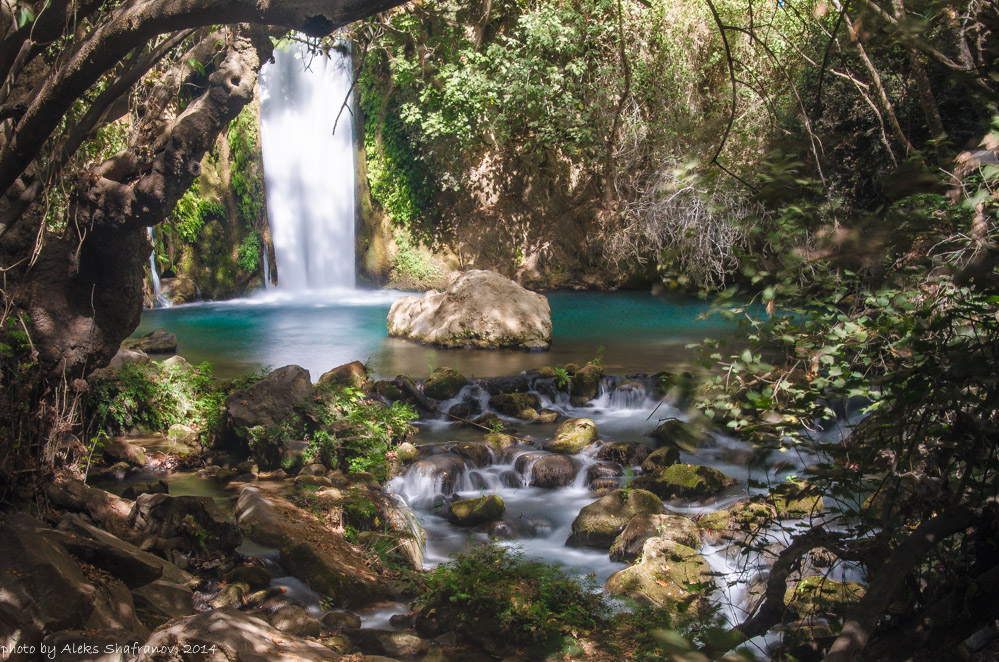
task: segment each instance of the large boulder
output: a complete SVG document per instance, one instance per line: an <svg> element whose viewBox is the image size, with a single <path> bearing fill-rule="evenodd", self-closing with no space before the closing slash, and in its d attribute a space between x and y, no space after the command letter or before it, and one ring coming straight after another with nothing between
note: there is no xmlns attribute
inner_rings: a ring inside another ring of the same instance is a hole
<svg viewBox="0 0 999 662"><path fill-rule="evenodd" d="M608 593L627 596L639 602L658 608L665 608L704 616L710 608L706 598L711 580L710 568L704 559L696 550L666 538L651 538L645 542L639 563L613 574L607 580L604 588ZM691 588L697 586L705 588Z"/></svg>
<svg viewBox="0 0 999 662"><path fill-rule="evenodd" d="M530 476L530 485L535 487L548 488L561 488L572 484L576 477L578 470L574 462L568 456L556 454L547 454L540 457L531 465Z"/></svg>
<svg viewBox="0 0 999 662"><path fill-rule="evenodd" d="M288 365L273 371L261 380L245 389L235 391L228 396L226 404L230 421L237 430L246 429L260 425L267 427L277 426L285 422L294 415L294 407L306 401L314 393L309 372L298 365Z"/></svg>
<svg viewBox="0 0 999 662"><path fill-rule="evenodd" d="M545 350L549 348L552 332L550 309L547 299L542 295L530 292L514 282L492 271L474 270L463 273L443 292L430 290L421 297L405 297L396 301L391 307L387 321L389 335L407 338L426 344L448 347L511 348L534 350Z"/></svg>
<svg viewBox="0 0 999 662"><path fill-rule="evenodd" d="M336 367L322 375L317 382L316 386L322 388L348 387L361 388L368 382L369 374L366 366L360 361L354 361Z"/></svg>
<svg viewBox="0 0 999 662"><path fill-rule="evenodd" d="M381 577L367 567L367 558L338 535L334 533L312 513L297 507L285 498L273 494L265 496L257 487L246 487L241 491L236 508L236 517L246 536L255 542L279 549L279 563L290 574L305 582L315 591L327 597L335 604L343 606L363 605L388 596L389 592Z"/></svg>
<svg viewBox="0 0 999 662"><path fill-rule="evenodd" d="M184 618L158 630L147 640L135 662L175 662L179 659L196 659L201 662L327 662L335 657L328 648L318 643L283 632L261 619L239 611L233 607L226 607ZM178 651L194 651L193 655L180 657Z"/></svg>
<svg viewBox="0 0 999 662"><path fill-rule="evenodd" d="M115 532L124 532L129 530L128 519L133 506L132 502L101 489L90 486L65 474L59 474L46 487L46 494L53 504L69 512L86 514L93 521L101 525L104 529Z"/></svg>
<svg viewBox="0 0 999 662"><path fill-rule="evenodd" d="M656 515L640 514L632 518L615 540L610 550L610 559L617 561L631 562L640 557L646 541L655 537L669 539L691 548L697 548L700 544L700 531L697 524L687 517L673 514Z"/></svg>
<svg viewBox="0 0 999 662"><path fill-rule="evenodd" d="M176 351L178 345L176 336L161 329L157 329L138 337L126 339L122 344L122 348L130 350L137 350L146 353L172 353Z"/></svg>
<svg viewBox="0 0 999 662"><path fill-rule="evenodd" d="M679 498L690 499L703 499L713 496L725 488L737 483L738 481L713 468L698 465L674 464L654 474L640 476L630 484L634 487L649 491L665 499Z"/></svg>
<svg viewBox="0 0 999 662"><path fill-rule="evenodd" d="M2 597L0 601L0 645L5 649L4 660L37 660L37 654L8 653L19 647L23 650L38 645L46 634L62 630L119 628L134 633L146 633L145 627L137 620L131 594L123 583L109 576L92 579L85 575L79 564L63 547L44 535L48 528L44 524L25 515L14 515L0 530L0 582Z"/></svg>
<svg viewBox="0 0 999 662"><path fill-rule="evenodd" d="M570 546L588 546L609 549L618 535L633 517L640 514L661 514L665 511L662 502L652 493L639 489L616 490L583 508L572 524L572 532L566 544Z"/></svg>
<svg viewBox="0 0 999 662"><path fill-rule="evenodd" d="M569 454L575 454L580 452L588 445L596 441L598 434L597 425L589 418L571 418L562 422L556 430L555 437L548 449L554 452Z"/></svg>
<svg viewBox="0 0 999 662"><path fill-rule="evenodd" d="M540 406L540 401L537 395L530 393L511 393L507 394L500 394L490 397L488 405L501 414L517 418L532 419L537 418L537 410Z"/></svg>
<svg viewBox="0 0 999 662"><path fill-rule="evenodd" d="M199 556L207 558L220 554L225 555L232 553L242 542L240 530L236 525L219 507L211 497L177 496L159 493L161 494L139 494L128 520L132 527L149 535L164 539L183 538L186 544L186 551Z"/></svg>
<svg viewBox="0 0 999 662"><path fill-rule="evenodd" d="M468 384L468 380L454 369L447 367L441 367L432 371L426 380L423 385L423 393L428 397L437 400L447 400L455 397L462 388Z"/></svg>
<svg viewBox="0 0 999 662"><path fill-rule="evenodd" d="M503 500L499 495L491 494L480 497L456 501L451 504L449 510L449 518L452 523L461 526L473 526L501 518L506 507Z"/></svg>
<svg viewBox="0 0 999 662"><path fill-rule="evenodd" d="M589 400L597 396L603 372L599 365L592 364L588 364L574 373L572 377L570 391L571 395Z"/></svg>

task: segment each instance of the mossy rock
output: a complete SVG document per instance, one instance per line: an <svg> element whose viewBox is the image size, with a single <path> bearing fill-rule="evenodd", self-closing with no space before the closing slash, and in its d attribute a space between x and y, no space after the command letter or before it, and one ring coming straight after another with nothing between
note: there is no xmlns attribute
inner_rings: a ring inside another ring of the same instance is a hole
<svg viewBox="0 0 999 662"><path fill-rule="evenodd" d="M716 469L699 465L675 464L652 476L641 476L632 482L631 486L649 491L664 499L680 498L689 499L702 499L710 497L727 487L739 483L736 479L730 477Z"/></svg>
<svg viewBox="0 0 999 662"><path fill-rule="evenodd" d="M846 607L857 603L866 594L866 589L862 584L855 582L841 582L817 575L804 577L794 588L789 588L785 594L784 601L788 608L800 618L810 618L826 614L842 615Z"/></svg>
<svg viewBox="0 0 999 662"><path fill-rule="evenodd" d="M324 487L332 487L333 483L328 477L324 476L302 474L297 476L294 481L294 486L296 490L312 491Z"/></svg>
<svg viewBox="0 0 999 662"><path fill-rule="evenodd" d="M449 518L452 523L459 526L473 526L499 519L505 510L505 505L502 498L493 494L471 499L460 500L452 503L449 509Z"/></svg>
<svg viewBox="0 0 999 662"><path fill-rule="evenodd" d="M773 506L778 517L782 519L793 519L802 518L821 513L824 507L823 499L815 487L805 481L797 480L790 480L772 489L767 499Z"/></svg>
<svg viewBox="0 0 999 662"><path fill-rule="evenodd" d="M564 455L554 454L546 454L535 461L531 470L530 486L545 488L561 488L572 484L576 477L578 470L572 459Z"/></svg>
<svg viewBox="0 0 999 662"><path fill-rule="evenodd" d="M641 603L660 608L706 616L710 608L707 597L712 587L710 566L695 549L665 538L651 538L645 542L639 563L613 574L606 581L604 588L608 593L627 596Z"/></svg>
<svg viewBox="0 0 999 662"><path fill-rule="evenodd" d="M316 388L321 388L330 389L340 387L345 387L362 388L368 383L369 373L366 366L361 361L355 361L341 365L321 375L316 384Z"/></svg>
<svg viewBox="0 0 999 662"><path fill-rule="evenodd" d="M549 448L552 452L567 454L576 454L580 452L588 445L596 441L598 434L597 425L589 418L573 418L563 421L557 428L554 440Z"/></svg>
<svg viewBox="0 0 999 662"><path fill-rule="evenodd" d="M537 411L537 416L533 421L534 423L545 424L551 424L557 422L560 416L560 415L557 411L550 409L542 409Z"/></svg>
<svg viewBox="0 0 999 662"><path fill-rule="evenodd" d="M601 367L593 364L589 364L577 370L572 377L570 392L572 396L582 397L588 399L594 398L598 393L603 371Z"/></svg>
<svg viewBox="0 0 999 662"><path fill-rule="evenodd" d="M477 467L484 467L493 463L493 457L490 451L490 445L485 442L456 442L448 446L450 451L458 455L471 461Z"/></svg>
<svg viewBox="0 0 999 662"><path fill-rule="evenodd" d="M640 489L632 489L624 490L618 489L583 508L572 524L572 532L566 544L570 546L585 546L609 549L619 534L633 517L642 514L656 515L665 512L661 500L650 492Z"/></svg>
<svg viewBox="0 0 999 662"><path fill-rule="evenodd" d="M674 446L665 446L658 449L652 453L642 462L641 467L643 474L655 476L666 469L680 462L680 453L678 448Z"/></svg>
<svg viewBox="0 0 999 662"><path fill-rule="evenodd" d="M617 442L605 444L598 449L597 458L602 460L615 462L623 466L630 466L640 465L647 459L650 454L651 449L647 446L633 441Z"/></svg>
<svg viewBox="0 0 999 662"><path fill-rule="evenodd" d="M500 451L515 445L519 442L511 435L500 432L491 432L485 436L485 442L495 451Z"/></svg>
<svg viewBox="0 0 999 662"><path fill-rule="evenodd" d="M682 450L693 451L703 447L713 440L711 436L707 431L706 425L675 419L668 419L659 424L650 434L657 442L658 446L675 446Z"/></svg>
<svg viewBox="0 0 999 662"><path fill-rule="evenodd" d="M383 380L379 380L374 383L374 392L386 400L392 402L403 400L405 396L400 388L391 381Z"/></svg>
<svg viewBox="0 0 999 662"><path fill-rule="evenodd" d="M545 366L538 369L538 377L548 379L553 379L557 377L558 373L555 366Z"/></svg>
<svg viewBox="0 0 999 662"><path fill-rule="evenodd" d="M407 464L412 462L418 457L418 450L415 445L410 442L404 442L396 448L397 457L400 461Z"/></svg>
<svg viewBox="0 0 999 662"><path fill-rule="evenodd" d="M247 565L234 568L225 574L224 578L227 584L243 583L249 586L250 590L254 591L263 589L269 587L272 577L271 573L267 569L257 565Z"/></svg>
<svg viewBox="0 0 999 662"><path fill-rule="evenodd" d="M468 379L453 369L448 367L441 367L432 371L426 380L423 385L423 393L427 396L436 400L447 400L455 397L460 390L468 384Z"/></svg>
<svg viewBox="0 0 999 662"><path fill-rule="evenodd" d="M705 531L720 532L725 530L729 527L732 515L729 510L720 510L704 514L696 521L699 528Z"/></svg>
<svg viewBox="0 0 999 662"><path fill-rule="evenodd" d="M772 505L757 500L753 501L734 504L731 510L733 522L740 527L746 530L754 530L772 521L776 514L776 512Z"/></svg>
<svg viewBox="0 0 999 662"><path fill-rule="evenodd" d="M694 548L700 546L700 528L690 519L681 515L667 514L654 515L640 514L632 518L624 529L616 538L610 549L610 558L615 561L631 562L640 557L646 541L652 538L664 538Z"/></svg>
<svg viewBox="0 0 999 662"><path fill-rule="evenodd" d="M537 395L529 393L508 393L492 396L489 400L489 406L501 414L508 416L530 420L537 417L537 408L540 407L540 401ZM532 418L527 414L527 409L534 413Z"/></svg>
<svg viewBox="0 0 999 662"><path fill-rule="evenodd" d="M500 428L501 430L504 426L503 420L495 414L490 412L491 413L486 413L479 416L472 421L475 425L489 429Z"/></svg>

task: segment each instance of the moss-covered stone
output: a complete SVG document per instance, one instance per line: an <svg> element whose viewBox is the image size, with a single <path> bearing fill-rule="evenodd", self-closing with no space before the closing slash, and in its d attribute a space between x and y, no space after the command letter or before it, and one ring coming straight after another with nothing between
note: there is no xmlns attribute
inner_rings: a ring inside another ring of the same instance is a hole
<svg viewBox="0 0 999 662"><path fill-rule="evenodd" d="M499 519L505 510L505 505L502 498L497 495L493 494L454 502L449 507L449 518L451 522L459 526L472 526Z"/></svg>
<svg viewBox="0 0 999 662"><path fill-rule="evenodd" d="M736 484L738 481L713 468L698 465L674 464L655 475L642 476L632 481L632 486L649 491L662 498L669 499L673 498L702 499L715 495L726 487Z"/></svg>
<svg viewBox="0 0 999 662"><path fill-rule="evenodd" d="M797 480L787 481L771 490L767 500L772 504L778 517L782 519L793 519L806 517L821 513L824 507L823 499L815 487L805 481Z"/></svg>
<svg viewBox="0 0 999 662"><path fill-rule="evenodd" d="M588 399L594 398L598 393L603 372L601 367L593 364L588 364L574 373L572 377L570 394L573 396L582 397Z"/></svg>
<svg viewBox="0 0 999 662"><path fill-rule="evenodd" d="M651 449L646 445L631 441L609 443L601 446L597 455L598 459L608 461L616 462L621 465L629 467L642 464L650 454Z"/></svg>
<svg viewBox="0 0 999 662"><path fill-rule="evenodd" d="M610 558L616 561L631 562L641 555L645 542L652 538L664 538L694 548L700 546L700 531L698 525L688 518L680 515L666 514L658 515L640 514L632 518L615 540L610 549Z"/></svg>
<svg viewBox="0 0 999 662"><path fill-rule="evenodd" d="M841 582L817 575L804 577L795 587L786 590L784 601L788 608L800 618L808 618L828 614L840 616L848 605L857 603L866 593L865 586L856 582Z"/></svg>
<svg viewBox="0 0 999 662"><path fill-rule="evenodd" d="M447 400L455 397L460 390L468 384L468 379L453 369L448 367L441 367L432 371L423 385L423 393L428 397L438 400Z"/></svg>
<svg viewBox="0 0 999 662"><path fill-rule="evenodd" d="M746 530L754 530L772 521L776 514L775 510L772 505L757 500L733 505L731 510L733 523Z"/></svg>
<svg viewBox="0 0 999 662"><path fill-rule="evenodd" d="M680 459L679 449L674 446L665 446L658 449L649 455L641 465L642 472L647 475L657 475L669 467L679 463Z"/></svg>
<svg viewBox="0 0 999 662"><path fill-rule="evenodd" d="M562 422L557 428L554 440L550 447L550 451L566 454L575 454L580 452L588 445L596 441L598 434L596 424L589 418L572 418Z"/></svg>
<svg viewBox="0 0 999 662"><path fill-rule="evenodd" d="M297 476L294 481L294 487L298 490L313 490L324 487L331 487L333 484L331 480L325 476L321 476L302 474Z"/></svg>
<svg viewBox="0 0 999 662"><path fill-rule="evenodd" d="M532 422L542 424L551 424L557 422L560 415L557 411L550 409L542 409L537 411L537 418Z"/></svg>
<svg viewBox="0 0 999 662"><path fill-rule="evenodd" d="M706 597L711 589L710 568L704 559L695 549L665 538L651 538L644 543L640 561L631 567L612 574L605 583L605 591L615 595L624 595L651 606L702 615L710 608Z"/></svg>
<svg viewBox="0 0 999 662"><path fill-rule="evenodd" d="M323 374L317 382L316 387L326 389L340 387L345 387L362 388L368 383L369 373L366 366L361 361L354 361L349 363L338 366Z"/></svg>
<svg viewBox="0 0 999 662"><path fill-rule="evenodd" d="M540 407L540 401L537 395L530 393L509 393L492 396L489 400L489 406L498 412L503 415L530 420L537 417L537 408ZM531 410L533 413L533 418L528 416L526 410Z"/></svg>
<svg viewBox="0 0 999 662"><path fill-rule="evenodd" d="M383 398L391 402L399 401L404 399L404 395L399 387L394 384L393 382L385 380L379 380L374 383L374 391Z"/></svg>
<svg viewBox="0 0 999 662"><path fill-rule="evenodd" d="M697 521L699 528L706 531L712 531L717 532L726 530L729 526L732 514L729 510L720 510L708 513L701 516Z"/></svg>
<svg viewBox="0 0 999 662"><path fill-rule="evenodd" d="M418 455L418 450L415 445L410 442L404 442L396 448L397 458L404 463L409 463L415 460Z"/></svg>
<svg viewBox="0 0 999 662"><path fill-rule="evenodd" d="M488 429L497 429L495 428L503 429L504 424L501 418L495 414L490 412L491 413L486 413L479 416L472 421L476 426Z"/></svg>
<svg viewBox="0 0 999 662"><path fill-rule="evenodd" d="M645 490L635 489L622 490L618 489L583 508L572 524L572 532L566 544L570 546L588 546L609 549L618 535L633 517L640 514L661 514L665 511L662 502L655 495Z"/></svg>
<svg viewBox="0 0 999 662"><path fill-rule="evenodd" d="M515 445L519 442L511 435L500 432L493 432L486 435L485 442L495 451L499 451Z"/></svg>

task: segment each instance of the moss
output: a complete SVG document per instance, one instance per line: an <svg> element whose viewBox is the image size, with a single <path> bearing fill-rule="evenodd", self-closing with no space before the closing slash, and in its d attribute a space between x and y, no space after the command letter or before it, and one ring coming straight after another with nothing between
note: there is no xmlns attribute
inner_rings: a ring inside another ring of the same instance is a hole
<svg viewBox="0 0 999 662"><path fill-rule="evenodd" d="M489 405L501 414L519 418L528 418L525 414L526 410L531 410L535 414L533 418L537 417L536 409L541 406L538 396L528 393L513 393L511 394L501 394L493 396L489 400Z"/></svg>
<svg viewBox="0 0 999 662"><path fill-rule="evenodd" d="M513 436L499 432L492 432L485 437L485 442L496 451L502 450L509 447L517 444L517 440Z"/></svg>
<svg viewBox="0 0 999 662"><path fill-rule="evenodd" d="M692 609L699 613L708 608L706 595L710 587L710 569L702 556L692 548L664 538L652 538L644 544L641 561L631 567L615 573L608 578L604 588L612 594L625 595L645 604L678 612Z"/></svg>
<svg viewBox="0 0 999 662"><path fill-rule="evenodd" d="M816 488L804 481L788 481L772 489L767 500L773 505L778 517L784 519L790 519L807 517L811 515L821 513L824 507L823 499L817 492Z"/></svg>
<svg viewBox="0 0 999 662"><path fill-rule="evenodd" d="M654 476L642 476L633 481L632 485L637 488L648 490L663 498L679 498L698 499L712 496L726 487L737 483L736 480L713 468L698 465L680 464L674 464Z"/></svg>
<svg viewBox="0 0 999 662"><path fill-rule="evenodd" d="M619 490L612 492L583 508L572 524L572 532L566 544L570 546L587 546L609 549L618 535L633 517L640 514L662 514L664 509L660 499L651 493L640 489Z"/></svg>
<svg viewBox="0 0 999 662"><path fill-rule="evenodd" d="M424 394L431 398L438 400L445 400L454 398L461 389L468 384L468 380L454 369L447 367L441 367L432 371L424 383L423 388Z"/></svg>
<svg viewBox="0 0 999 662"><path fill-rule="evenodd" d="M651 453L641 465L642 473L650 475L656 475L667 468L676 464L680 461L679 449L674 446L665 446Z"/></svg>
<svg viewBox="0 0 999 662"><path fill-rule="evenodd" d="M599 365L589 364L573 373L571 384L571 395L590 399L595 398L598 392L603 371Z"/></svg>
<svg viewBox="0 0 999 662"><path fill-rule="evenodd" d="M452 523L461 526L471 526L499 519L505 510L505 505L502 498L497 495L487 495L482 497L457 501L451 504L449 511L449 518Z"/></svg>
<svg viewBox="0 0 999 662"><path fill-rule="evenodd" d="M727 510L720 510L704 514L697 521L699 528L709 531L723 531L728 528L731 518L731 513Z"/></svg>
<svg viewBox="0 0 999 662"><path fill-rule="evenodd" d="M802 618L814 617L824 614L842 614L844 609L848 605L857 603L866 593L865 586L856 582L842 582L815 575L803 578L795 587L786 590L784 601L788 608Z"/></svg>
<svg viewBox="0 0 999 662"><path fill-rule="evenodd" d="M597 427L591 419L583 418L573 418L562 422L556 430L555 439L550 448L554 452L568 454L575 454L580 452L588 445L596 441L598 434Z"/></svg>

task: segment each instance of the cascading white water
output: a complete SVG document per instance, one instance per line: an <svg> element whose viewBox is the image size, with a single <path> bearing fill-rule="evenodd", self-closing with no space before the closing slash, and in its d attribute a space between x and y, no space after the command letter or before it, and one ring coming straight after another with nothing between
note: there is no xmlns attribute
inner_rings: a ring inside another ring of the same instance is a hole
<svg viewBox="0 0 999 662"><path fill-rule="evenodd" d="M171 303L161 292L161 282L157 271L155 259L155 242L152 227L147 227L148 235L151 243L154 247L154 251L150 255L150 273L155 301L154 305L161 307L170 307Z"/></svg>
<svg viewBox="0 0 999 662"><path fill-rule="evenodd" d="M355 170L351 112L345 109L334 129L334 124L351 88L352 66L350 54L335 50L327 56L309 54L304 46L296 44L288 48L274 50L274 62L262 67L260 78L262 130L262 147L269 218L280 289L295 291L322 289L353 289L355 282L354 248Z"/></svg>
<svg viewBox="0 0 999 662"><path fill-rule="evenodd" d="M263 254L263 277L265 290L269 290L273 288L273 285L270 278L269 255L266 242L263 242L262 248Z"/></svg>

